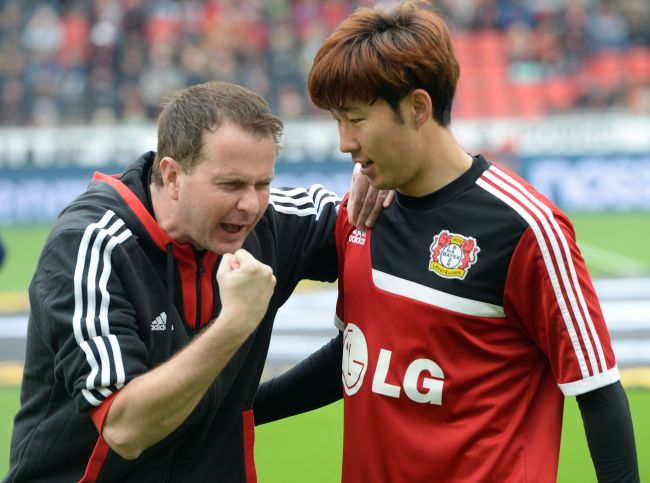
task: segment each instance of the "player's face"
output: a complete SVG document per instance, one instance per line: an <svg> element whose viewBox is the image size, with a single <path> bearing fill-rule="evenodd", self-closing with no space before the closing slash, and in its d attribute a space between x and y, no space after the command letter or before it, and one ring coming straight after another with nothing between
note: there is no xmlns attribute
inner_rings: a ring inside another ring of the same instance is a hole
<svg viewBox="0 0 650 483"><path fill-rule="evenodd" d="M332 113L338 125L341 151L351 154L353 162L361 164L361 172L369 177L373 187L380 189L398 189L408 194L409 181L417 175L416 157L413 151L413 138L416 130L408 120L401 121L386 101L379 99L372 103L354 103Z"/></svg>
<svg viewBox="0 0 650 483"><path fill-rule="evenodd" d="M270 193L270 184L274 174L274 165L276 154L276 146L272 136L259 138L232 124L226 123L214 132L204 134L203 159L190 173L180 172L178 182L178 215L184 237L179 242L190 242L200 249L206 249L220 254L233 252L242 246L244 240L262 216L268 205Z"/></svg>

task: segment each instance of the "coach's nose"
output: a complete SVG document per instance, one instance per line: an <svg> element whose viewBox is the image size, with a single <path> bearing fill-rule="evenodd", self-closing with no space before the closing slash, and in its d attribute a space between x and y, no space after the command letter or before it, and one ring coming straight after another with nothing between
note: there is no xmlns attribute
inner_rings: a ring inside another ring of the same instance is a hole
<svg viewBox="0 0 650 483"><path fill-rule="evenodd" d="M252 214L256 214L259 212L262 202L260 199L260 193L256 190L255 186L251 186L246 187L241 194L237 206L238 209L247 213Z"/></svg>

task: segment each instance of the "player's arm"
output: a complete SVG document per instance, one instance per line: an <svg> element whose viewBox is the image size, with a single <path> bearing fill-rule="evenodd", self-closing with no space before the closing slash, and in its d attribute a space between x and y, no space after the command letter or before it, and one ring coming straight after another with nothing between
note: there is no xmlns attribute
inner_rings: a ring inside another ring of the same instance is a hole
<svg viewBox="0 0 650 483"><path fill-rule="evenodd" d="M342 351L342 336L340 332L337 337L333 338L330 342L285 373L262 384L258 389L254 403L255 424L262 424L302 413L328 405L342 397L341 369Z"/></svg>
<svg viewBox="0 0 650 483"><path fill-rule="evenodd" d="M619 379L619 373L605 320L594 288L576 242L572 225L563 213L554 211L550 223L538 225L537 232L530 230L524 233L511 262L505 308L518 320L548 357L551 369L564 396L576 396L583 420L588 444L599 482L624 481L639 482L637 458L629 406ZM548 237L551 243L542 242L542 234ZM562 289L569 295L563 296Z"/></svg>
<svg viewBox="0 0 650 483"><path fill-rule="evenodd" d="M640 481L633 428L629 405L625 392L619 381L613 384L576 396L578 402L584 425L589 448L599 482L627 482L631 483Z"/></svg>

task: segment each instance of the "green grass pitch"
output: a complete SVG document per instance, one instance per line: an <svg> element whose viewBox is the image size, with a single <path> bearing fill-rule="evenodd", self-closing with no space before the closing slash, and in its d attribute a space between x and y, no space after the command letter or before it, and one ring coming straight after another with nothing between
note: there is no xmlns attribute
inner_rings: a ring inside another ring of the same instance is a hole
<svg viewBox="0 0 650 483"><path fill-rule="evenodd" d="M256 431L255 454L259 483L334 483L340 481L342 441L342 404L338 402L322 409L258 427ZM567 398L565 405L565 411L558 483L595 482L595 475L587 448L581 420L575 399ZM650 455L650 415L647 410L650 406L650 390L628 389L627 391L633 416L641 476L641 482L650 477L650 461L642 455ZM0 387L0 439L0 476L4 475L8 467L9 444L12 418L19 406L19 388L14 386Z"/></svg>

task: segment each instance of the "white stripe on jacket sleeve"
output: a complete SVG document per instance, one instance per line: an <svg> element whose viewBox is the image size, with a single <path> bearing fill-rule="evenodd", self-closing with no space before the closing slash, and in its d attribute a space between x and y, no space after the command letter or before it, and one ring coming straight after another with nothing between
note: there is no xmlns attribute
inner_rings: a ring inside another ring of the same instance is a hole
<svg viewBox="0 0 650 483"><path fill-rule="evenodd" d="M119 345L116 337L110 333L108 315L110 296L107 285L112 270L111 255L114 247L128 239L133 233L125 228L125 223L115 215L114 211L108 210L98 222L89 224L85 230L78 250L74 276L74 288L75 308L72 321L75 338L80 348L84 351L90 370L86 380L86 387L82 392L87 401L95 407L102 403L92 392L96 391L106 397L112 393L106 388L112 384L120 388L125 382L125 371ZM99 314L96 299L99 292L101 299L99 306ZM109 352L113 357L112 364ZM107 347L106 340L111 348ZM111 226L106 227L112 221Z"/></svg>
<svg viewBox="0 0 650 483"><path fill-rule="evenodd" d="M292 214L298 216L306 216L315 215L316 219L318 220L326 206L331 203L335 204L337 212L340 199L336 194L328 190L321 185L313 185L308 190L304 188L272 188L271 191L270 203L276 211L286 214Z"/></svg>

